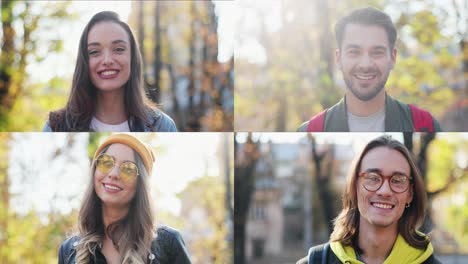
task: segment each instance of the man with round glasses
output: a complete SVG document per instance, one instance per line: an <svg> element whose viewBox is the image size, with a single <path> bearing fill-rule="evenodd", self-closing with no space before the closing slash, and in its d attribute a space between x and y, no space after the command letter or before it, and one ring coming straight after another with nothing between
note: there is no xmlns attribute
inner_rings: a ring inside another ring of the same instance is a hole
<svg viewBox="0 0 468 264"><path fill-rule="evenodd" d="M412 155L403 144L385 135L369 142L354 162L349 175L343 197L343 208L334 222L334 230L331 235L329 243L313 247L309 251L308 255L297 263L362 263L371 264L378 263L393 264L440 263L433 255L433 248L429 238L418 230L423 221L426 207L426 193L423 181L413 160Z"/></svg>

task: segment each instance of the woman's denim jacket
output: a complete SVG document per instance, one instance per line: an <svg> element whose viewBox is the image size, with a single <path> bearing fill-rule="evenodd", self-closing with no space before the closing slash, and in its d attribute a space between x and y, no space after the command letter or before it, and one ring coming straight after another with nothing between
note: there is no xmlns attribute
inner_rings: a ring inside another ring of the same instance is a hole
<svg viewBox="0 0 468 264"><path fill-rule="evenodd" d="M148 110L147 114L149 122L149 125L143 126L145 127L140 127L133 122L129 122L129 127L132 132L177 132L176 126L174 122L168 115L161 111L155 108L156 109ZM50 125L48 120L44 126L42 132L52 132ZM109 131L101 131L104 132L111 132Z"/></svg>

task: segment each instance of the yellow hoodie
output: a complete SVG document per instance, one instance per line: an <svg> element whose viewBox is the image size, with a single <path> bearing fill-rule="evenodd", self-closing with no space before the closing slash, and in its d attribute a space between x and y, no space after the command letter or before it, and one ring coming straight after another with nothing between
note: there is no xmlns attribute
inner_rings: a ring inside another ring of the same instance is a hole
<svg viewBox="0 0 468 264"><path fill-rule="evenodd" d="M430 242L425 250L423 250L411 247L400 234L399 234L394 245L390 254L386 259L383 264L419 264L423 262L431 256L433 252L433 248ZM363 264L363 262L359 261L356 256L354 249L350 246L344 246L339 242L331 242L330 245L331 249L342 263L357 264Z"/></svg>

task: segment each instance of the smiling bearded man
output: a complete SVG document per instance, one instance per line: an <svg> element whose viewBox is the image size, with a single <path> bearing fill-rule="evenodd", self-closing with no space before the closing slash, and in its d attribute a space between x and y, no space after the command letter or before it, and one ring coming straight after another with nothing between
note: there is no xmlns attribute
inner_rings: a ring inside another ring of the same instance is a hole
<svg viewBox="0 0 468 264"><path fill-rule="evenodd" d="M378 264L429 264L440 263L433 255L433 248L428 237L417 230L422 224L424 218L427 198L424 184L410 153L403 144L385 135L369 142L354 162L347 180L346 188L343 197L343 209L335 220L334 227L329 243L313 247L309 251L308 256L298 261L297 264L327 263Z"/></svg>
<svg viewBox="0 0 468 264"><path fill-rule="evenodd" d="M390 73L396 63L397 51L395 47L396 37L396 29L388 15L374 8L366 8L356 10L339 21L334 28L338 47L335 52L335 60L341 71L346 84L345 97L332 107L323 111L302 124L298 129L299 132L319 132L323 131L330 132L381 132L385 131L406 132L419 131L436 132L441 130L440 126L430 113L415 106L406 104L394 99L387 94L384 88Z"/></svg>

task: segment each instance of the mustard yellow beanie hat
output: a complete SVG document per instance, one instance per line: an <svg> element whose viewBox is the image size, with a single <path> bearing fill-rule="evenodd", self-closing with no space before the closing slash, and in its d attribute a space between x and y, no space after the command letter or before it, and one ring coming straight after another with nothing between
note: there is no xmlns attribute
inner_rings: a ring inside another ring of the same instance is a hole
<svg viewBox="0 0 468 264"><path fill-rule="evenodd" d="M152 151L147 145L137 138L131 135L127 134L113 134L105 139L97 149L95 153L94 160L106 146L113 144L118 143L126 145L130 147L138 153L142 159L145 167L149 175L151 175L153 164L155 160L154 155Z"/></svg>

